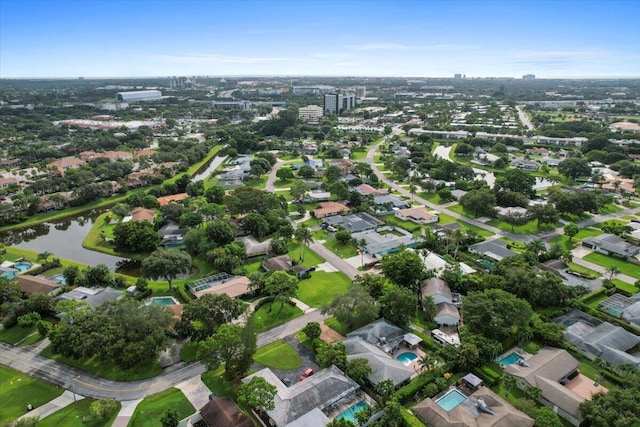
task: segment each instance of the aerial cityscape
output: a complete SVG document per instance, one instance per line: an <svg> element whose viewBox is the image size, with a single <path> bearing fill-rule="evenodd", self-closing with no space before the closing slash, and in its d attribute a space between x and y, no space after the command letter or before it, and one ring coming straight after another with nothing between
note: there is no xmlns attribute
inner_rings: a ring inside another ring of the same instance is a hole
<svg viewBox="0 0 640 427"><path fill-rule="evenodd" d="M639 2L344 1L0 1L0 427L178 427L462 427L640 427L640 57Z"/></svg>

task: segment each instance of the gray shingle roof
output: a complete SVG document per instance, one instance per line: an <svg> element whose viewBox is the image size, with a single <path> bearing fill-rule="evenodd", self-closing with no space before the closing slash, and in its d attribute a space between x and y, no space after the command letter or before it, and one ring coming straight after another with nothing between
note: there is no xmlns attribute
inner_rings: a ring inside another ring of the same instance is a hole
<svg viewBox="0 0 640 427"><path fill-rule="evenodd" d="M347 337L360 337L365 341L378 347L388 353L392 353L394 349L396 349L404 339L405 331L389 322L384 319L380 319L347 334Z"/></svg>
<svg viewBox="0 0 640 427"><path fill-rule="evenodd" d="M369 381L374 384L387 380L391 380L395 386L409 380L414 373L414 371L395 359L387 353L378 348L377 346L367 342L358 336L346 338L343 342L346 346L347 360L351 360L357 358L362 358L367 360L371 368L371 372L368 377Z"/></svg>
<svg viewBox="0 0 640 427"><path fill-rule="evenodd" d="M583 350L601 358L615 365L630 363L640 367L640 359L625 352L640 343L640 337L631 333L620 327L604 322L596 326L592 326L584 321L578 321L567 327L565 334L565 338L570 342Z"/></svg>

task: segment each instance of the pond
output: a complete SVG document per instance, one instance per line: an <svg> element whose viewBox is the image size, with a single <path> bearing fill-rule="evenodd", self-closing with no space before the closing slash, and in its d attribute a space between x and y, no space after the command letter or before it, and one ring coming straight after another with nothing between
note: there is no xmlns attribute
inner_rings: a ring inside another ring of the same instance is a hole
<svg viewBox="0 0 640 427"><path fill-rule="evenodd" d="M212 173L226 160L226 156L216 156L207 164L205 169L202 169L195 174L192 178L193 182L201 181L207 179L211 173Z"/></svg>
<svg viewBox="0 0 640 427"><path fill-rule="evenodd" d="M25 228L0 233L0 240L3 244L33 251L37 253L50 252L55 256L91 266L99 264L106 264L112 271L122 264L127 265L127 274L135 273L135 269L131 269L131 263L128 259L89 250L82 247L82 243L96 219L104 210L94 210L75 216L40 224Z"/></svg>

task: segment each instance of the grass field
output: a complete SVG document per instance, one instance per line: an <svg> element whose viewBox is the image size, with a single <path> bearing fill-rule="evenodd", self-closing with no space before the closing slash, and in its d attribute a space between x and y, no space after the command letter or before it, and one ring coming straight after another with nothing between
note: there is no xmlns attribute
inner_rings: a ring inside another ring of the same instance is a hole
<svg viewBox="0 0 640 427"><path fill-rule="evenodd" d="M223 366L217 369L204 372L201 376L201 378L205 385L217 396L229 396L227 397L235 398L239 384L238 382L232 382L228 381L223 378L224 368Z"/></svg>
<svg viewBox="0 0 640 427"><path fill-rule="evenodd" d="M296 242L290 245L290 249L288 255L294 260L306 267L313 267L324 262L325 260L308 247L303 248L302 244ZM304 258L305 259L301 260L301 256L304 250Z"/></svg>
<svg viewBox="0 0 640 427"><path fill-rule="evenodd" d="M617 266L620 270L621 273L635 278L640 280L640 266L621 259L611 257L600 253L592 252L584 257L583 259L598 265L608 268L612 266Z"/></svg>
<svg viewBox="0 0 640 427"><path fill-rule="evenodd" d="M310 306L315 307L322 307L332 302L336 295L343 294L346 290L350 283L349 277L340 272L332 272L316 271L311 273L311 277L300 282L298 290L298 298Z"/></svg>
<svg viewBox="0 0 640 427"><path fill-rule="evenodd" d="M350 243L345 245L341 243L335 238L324 243L325 248L326 247L341 258L350 258L358 254L357 247L353 244Z"/></svg>
<svg viewBox="0 0 640 427"><path fill-rule="evenodd" d="M182 361L187 362L191 362L196 360L197 352L199 348L199 343L195 342L186 342L182 347L180 351L180 357Z"/></svg>
<svg viewBox="0 0 640 427"><path fill-rule="evenodd" d="M78 401L76 404L72 404L56 412L40 421L37 425L39 427L75 427L79 425L86 427L107 427L112 425L122 405L118 401L117 407L109 418L103 421L82 421L91 419L90 405L95 400L86 398Z"/></svg>
<svg viewBox="0 0 640 427"><path fill-rule="evenodd" d="M562 248L569 250L571 249L583 239L589 237L594 237L602 234L602 231L598 229L582 228L578 233L571 241L568 236L564 235L558 236L551 240L551 244L558 244Z"/></svg>
<svg viewBox="0 0 640 427"><path fill-rule="evenodd" d="M164 391L147 397L136 407L135 411L128 424L131 427L156 427L160 425L160 421L167 409L175 409L178 413L178 418L182 419L194 413L195 409L180 390L176 388L171 388Z"/></svg>
<svg viewBox="0 0 640 427"><path fill-rule="evenodd" d="M11 344L15 344L24 339L35 332L36 332L36 326L24 328L17 326L6 329L3 327L0 331L0 341L2 341Z"/></svg>
<svg viewBox="0 0 640 427"><path fill-rule="evenodd" d="M622 291L626 292L630 294L634 294L638 292L638 290L634 285L630 284L627 283L617 279L615 279L611 282L616 286L616 288Z"/></svg>
<svg viewBox="0 0 640 427"><path fill-rule="evenodd" d="M161 372L161 368L157 359L147 365L139 367L138 369L124 370L120 368L111 362L102 360L95 356L89 359L75 359L54 354L50 345L41 352L42 356L49 358L74 367L102 378L118 381L134 381L158 376Z"/></svg>
<svg viewBox="0 0 640 427"><path fill-rule="evenodd" d="M442 213L440 213L438 214L439 218L438 224L443 225L449 224L452 223L457 222L457 219L449 215Z"/></svg>
<svg viewBox="0 0 640 427"><path fill-rule="evenodd" d="M297 352L288 344L282 340L278 340L257 350L253 358L257 362L267 367L282 370L290 370L301 366L301 360Z"/></svg>
<svg viewBox="0 0 640 427"><path fill-rule="evenodd" d="M594 279L599 277L602 275L601 274L595 271L577 264L573 263L569 263L568 266L570 271L573 271L581 274L586 277Z"/></svg>
<svg viewBox="0 0 640 427"><path fill-rule="evenodd" d="M27 412L27 406L30 402L35 408L41 406L62 394L63 390L49 383L39 380L6 367L0 365L0 400L2 403L0 406L0 421L5 422L14 420Z"/></svg>
<svg viewBox="0 0 640 427"><path fill-rule="evenodd" d="M284 323L303 314L302 310L292 305L285 303L282 307L280 302L269 302L259 307L251 316L256 332L262 332Z"/></svg>
<svg viewBox="0 0 640 427"><path fill-rule="evenodd" d="M324 321L325 325L332 329L333 329L345 337L349 332L353 331L350 329L345 325L341 323L336 319L334 317L330 317L332 318L329 318Z"/></svg>

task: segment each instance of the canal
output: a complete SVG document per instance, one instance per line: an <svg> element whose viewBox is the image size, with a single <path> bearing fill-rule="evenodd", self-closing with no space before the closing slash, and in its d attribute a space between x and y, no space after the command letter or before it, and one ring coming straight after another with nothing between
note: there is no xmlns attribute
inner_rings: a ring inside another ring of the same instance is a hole
<svg viewBox="0 0 640 427"><path fill-rule="evenodd" d="M125 263L128 259L86 249L82 247L82 243L89 232L96 219L105 210L93 210L79 215L45 223L38 224L30 227L8 231L0 232L0 240L3 244L33 251L39 253L47 251L61 258L92 266L99 264L105 264L112 270L116 269L118 263Z"/></svg>

